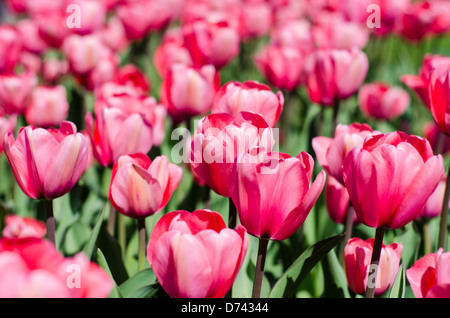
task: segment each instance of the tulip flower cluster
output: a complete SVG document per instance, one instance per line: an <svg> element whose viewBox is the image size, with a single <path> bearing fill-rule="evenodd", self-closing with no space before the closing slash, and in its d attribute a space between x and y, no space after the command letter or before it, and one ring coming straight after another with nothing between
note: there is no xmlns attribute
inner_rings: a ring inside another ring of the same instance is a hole
<svg viewBox="0 0 450 318"><path fill-rule="evenodd" d="M449 243L450 175L448 164L450 143L450 57L447 49L450 32L450 3L445 0L334 0L5 0L0 7L0 81L0 298L128 298L138 297L201 298L398 297L421 298L449 298Z"/></svg>

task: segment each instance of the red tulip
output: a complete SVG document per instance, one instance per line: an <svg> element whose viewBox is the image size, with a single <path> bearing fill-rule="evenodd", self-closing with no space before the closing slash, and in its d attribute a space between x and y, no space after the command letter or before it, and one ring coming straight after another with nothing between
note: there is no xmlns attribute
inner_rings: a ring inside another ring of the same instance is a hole
<svg viewBox="0 0 450 318"><path fill-rule="evenodd" d="M0 297L5 298L107 298L113 287L113 282L107 273L99 266L91 261L83 254L78 253L73 257L66 258L58 252L52 244L47 241L35 238L9 239L0 239Z"/></svg>
<svg viewBox="0 0 450 318"><path fill-rule="evenodd" d="M347 280L350 288L355 294L365 294L367 283L370 278L370 266L373 247L374 243L374 239L369 239L365 241L359 238L353 238L348 241L344 251L344 257ZM393 243L387 246L382 246L378 271L375 282L375 295L381 295L391 287L397 274L403 247L401 243Z"/></svg>
<svg viewBox="0 0 450 318"><path fill-rule="evenodd" d="M2 234L3 238L22 238L33 237L41 239L45 237L46 233L46 226L44 222L28 217L21 217L17 215L12 214L5 216L5 226L3 229Z"/></svg>
<svg viewBox="0 0 450 318"><path fill-rule="evenodd" d="M139 154L120 156L113 168L108 197L110 201L117 211L132 218L144 218L158 212L164 208L168 202L173 192L179 184L182 174L182 169L178 166L169 162L165 156L159 156L152 161L145 154L137 153Z"/></svg>
<svg viewBox="0 0 450 318"><path fill-rule="evenodd" d="M354 123L350 125L345 125L339 124L336 128L334 138L325 137L321 136L313 138L312 145L318 160L322 167L333 177L344 186L343 173L343 164L346 157L353 148L362 146L366 138L381 133L377 131L373 131L369 125L365 124Z"/></svg>
<svg viewBox="0 0 450 318"><path fill-rule="evenodd" d="M86 131L90 137L93 149L93 154L97 161L100 165L112 167L118 158L123 155L131 154L140 152L147 153L151 150L153 139L152 126L141 114L135 113L130 114L118 108L103 108L96 113L96 121L94 126L94 119L91 113L87 113L85 118L86 126Z"/></svg>
<svg viewBox="0 0 450 318"><path fill-rule="evenodd" d="M283 240L293 235L303 223L320 195L324 187L326 176L323 170L310 187L314 164L313 158L309 154L302 152L296 158L282 153L269 153L265 159L259 163L252 162L251 157L248 153L242 153L236 159L233 171L229 180L230 194L238 212L240 221L250 234L259 238L275 240Z"/></svg>
<svg viewBox="0 0 450 318"><path fill-rule="evenodd" d="M143 72L136 66L132 64L128 64L123 66L119 69L115 75L114 82L120 85L129 85L139 90L144 94L149 93L151 86L149 80Z"/></svg>
<svg viewBox="0 0 450 318"><path fill-rule="evenodd" d="M22 74L0 75L0 113L13 114L21 114L24 112L30 101L31 93L37 82L37 78L35 74L27 73Z"/></svg>
<svg viewBox="0 0 450 318"><path fill-rule="evenodd" d="M377 82L363 85L360 90L358 96L359 105L362 112L366 117L379 119L390 120L394 119L404 114L410 104L410 98L408 93L399 87L391 87L389 84Z"/></svg>
<svg viewBox="0 0 450 318"><path fill-rule="evenodd" d="M333 106L336 100L341 100L346 99L355 93L362 84L367 74L368 68L368 59L364 52L356 48L349 49L351 50L327 49L319 49L311 57L308 63L308 74L307 86L310 98L315 103L327 106Z"/></svg>
<svg viewBox="0 0 450 318"><path fill-rule="evenodd" d="M53 199L61 196L70 191L79 179L87 166L88 154L88 141L84 135L77 132L76 126L70 122L62 122L59 129L48 129L36 128L32 126L23 127L20 129L16 140L11 132L5 137L4 146L5 153L16 179L20 187L27 196L34 199Z"/></svg>
<svg viewBox="0 0 450 318"><path fill-rule="evenodd" d="M240 225L235 229L227 228L220 214L209 210L198 210L191 213L186 211L177 211L166 214L159 220L151 234L147 249L147 258L153 269L158 281L171 298L222 298L231 287L240 269L248 248L248 238L245 228Z"/></svg>
<svg viewBox="0 0 450 318"><path fill-rule="evenodd" d="M242 111L254 112L260 114L271 127L274 127L280 116L284 105L284 98L283 93L279 90L275 95L272 91L269 86L253 81L249 81L242 83L235 81L233 81L226 84L217 92L212 109L211 113L228 113L235 116Z"/></svg>
<svg viewBox="0 0 450 318"><path fill-rule="evenodd" d="M69 109L69 104L67 99L65 86L58 85L53 87L49 86L39 86L34 88L31 94L31 100L29 105L25 111L25 117L28 124L38 126L44 128L48 128L54 126L59 126L59 124L67 118Z"/></svg>
<svg viewBox="0 0 450 318"><path fill-rule="evenodd" d="M255 162L261 157L264 157L266 153L272 150L274 141L271 129L261 116L255 113L245 112L241 112L235 117L229 114L224 113L212 114L205 117L199 122L193 137L190 156L192 169L195 175L217 193L226 197L230 197L230 188L232 181L228 182L236 157L243 152L250 153Z"/></svg>
<svg viewBox="0 0 450 318"><path fill-rule="evenodd" d="M448 136L450 135L450 124L447 113L450 111L450 66L444 70L438 69L432 72L430 79L429 87L430 109L434 119L441 131Z"/></svg>
<svg viewBox="0 0 450 318"><path fill-rule="evenodd" d="M441 248L435 253L428 254L416 261L414 265L406 271L406 276L410 284L416 298L450 298L450 267L449 269L450 261L450 252L446 252Z"/></svg>
<svg viewBox="0 0 450 318"><path fill-rule="evenodd" d="M206 65L199 69L181 64L176 64L171 67L169 72L163 81L161 88L161 101L167 108L174 121L178 123L195 116L208 113L211 109L215 94L220 89L220 76L216 69L211 65Z"/></svg>
<svg viewBox="0 0 450 318"><path fill-rule="evenodd" d="M379 228L383 227L393 229L403 227L416 217L429 197L436 188L444 174L443 159L441 155L434 156L430 144L426 139L401 132L393 132L367 138L362 148L354 148L347 156L344 162L343 177L353 206L358 219L364 224L370 227Z"/></svg>

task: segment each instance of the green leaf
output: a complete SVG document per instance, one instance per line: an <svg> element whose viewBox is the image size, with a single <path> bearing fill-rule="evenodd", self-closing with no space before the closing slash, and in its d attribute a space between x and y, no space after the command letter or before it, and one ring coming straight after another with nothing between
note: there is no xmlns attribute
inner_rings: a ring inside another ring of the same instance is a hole
<svg viewBox="0 0 450 318"><path fill-rule="evenodd" d="M403 262L399 267L398 272L391 288L389 294L389 298L404 298L405 296L405 270Z"/></svg>
<svg viewBox="0 0 450 318"><path fill-rule="evenodd" d="M288 269L277 282L270 293L270 298L290 298L295 296L298 287L314 266L344 238L344 235L338 235L323 240L313 245L306 249Z"/></svg>
<svg viewBox="0 0 450 318"><path fill-rule="evenodd" d="M109 266L101 250L97 248L97 253L96 253L99 266L103 268L110 277L113 282L114 282L114 286L112 291L110 295L110 298L123 298L123 296L119 288L115 282L110 270Z"/></svg>
<svg viewBox="0 0 450 318"><path fill-rule="evenodd" d="M168 297L164 290L162 288L160 284L156 281L156 277L153 272L152 268L148 268L140 271L120 285L120 290L122 294L125 298L164 298Z"/></svg>
<svg viewBox="0 0 450 318"><path fill-rule="evenodd" d="M92 257L99 233L105 216L109 208L109 203L106 203L102 211L98 217L93 229L92 230L90 237L83 250L86 254L90 260Z"/></svg>
<svg viewBox="0 0 450 318"><path fill-rule="evenodd" d="M345 271L338 259L334 250L332 250L325 257L322 262L324 270L326 284L324 292L324 296L328 298L330 297L335 298L349 298L351 297L349 292L347 279Z"/></svg>

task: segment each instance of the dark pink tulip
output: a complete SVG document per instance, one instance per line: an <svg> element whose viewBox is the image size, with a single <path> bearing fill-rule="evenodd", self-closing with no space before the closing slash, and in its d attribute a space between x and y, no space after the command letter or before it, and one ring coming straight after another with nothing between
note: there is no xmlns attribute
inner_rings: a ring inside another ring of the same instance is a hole
<svg viewBox="0 0 450 318"><path fill-rule="evenodd" d="M185 45L189 51L195 65L198 67L211 64L220 69L226 65L240 53L240 36L237 30L231 26L226 21L212 22L205 20L201 20L186 24L182 28L183 35L185 40Z"/></svg>
<svg viewBox="0 0 450 318"><path fill-rule="evenodd" d="M153 269L158 281L171 298L222 298L230 289L240 269L248 248L248 237L245 228L239 224L235 229L227 228L221 216L218 212L206 210L197 210L193 212L176 211L165 214L157 223L150 238L147 249L147 258Z"/></svg>
<svg viewBox="0 0 450 318"><path fill-rule="evenodd" d="M350 203L350 198L347 190L344 185L343 185L330 175L329 174L325 188L325 193L327 210L330 217L335 223L340 224L346 224ZM358 223L356 215L353 212L353 223L356 224Z"/></svg>
<svg viewBox="0 0 450 318"><path fill-rule="evenodd" d="M413 91L417 94L427 108L430 108L430 101L428 89L431 75L436 69L438 72L443 71L450 68L450 58L446 56L440 55L435 55L427 54L424 58L423 62L418 75L403 75L401 78L402 82L406 85Z"/></svg>
<svg viewBox="0 0 450 318"><path fill-rule="evenodd" d="M31 94L30 104L28 106L25 111L25 118L28 124L45 128L56 126L59 126L61 122L67 118L69 110L69 105L65 87L61 85L55 86L38 86L34 88Z"/></svg>
<svg viewBox="0 0 450 318"><path fill-rule="evenodd" d="M431 113L436 123L442 132L448 136L450 135L450 122L447 115L450 110L450 66L444 70L437 69L431 73L431 75L428 90L429 88L430 107Z"/></svg>
<svg viewBox="0 0 450 318"><path fill-rule="evenodd" d="M152 126L141 114L135 113L130 114L118 108L109 108L105 107L95 113L95 124L92 113L87 113L85 118L86 130L90 138L92 146L93 154L99 164L103 166L112 167L116 161L120 156L139 152L146 153L151 151L153 139Z"/></svg>
<svg viewBox="0 0 450 318"><path fill-rule="evenodd" d="M160 211L166 206L172 194L180 182L182 174L182 168L169 162L165 156L159 156L152 161L146 154L139 153L137 154L121 156L116 162L113 168L108 197L113 206L121 213L132 218L144 218Z"/></svg>
<svg viewBox="0 0 450 318"><path fill-rule="evenodd" d="M30 101L31 93L37 82L37 76L32 73L24 73L20 74L0 75L0 102L1 112L8 114L21 114L24 112Z"/></svg>
<svg viewBox="0 0 450 318"><path fill-rule="evenodd" d="M243 152L250 153L254 161L258 161L260 157L264 157L266 153L272 150L274 143L271 127L267 124L261 116L255 113L246 112L242 112L235 116L225 113L211 114L201 119L192 138L191 154L190 155L192 169L197 178L207 184L212 190L221 195L226 197L230 197L230 182L228 181L232 172L236 157Z"/></svg>
<svg viewBox="0 0 450 318"><path fill-rule="evenodd" d="M5 137L8 133L11 133L15 130L17 122L17 118L16 114L11 116L0 116L0 140L3 141ZM0 142L0 154L3 153L3 142Z"/></svg>
<svg viewBox="0 0 450 318"><path fill-rule="evenodd" d="M343 164L346 157L351 150L356 147L362 147L366 138L378 134L378 131L373 131L369 125L365 124L354 123L350 125L345 125L339 124L336 128L334 138L325 137L321 136L313 138L312 145L318 160L322 167L339 182L344 186L343 173Z"/></svg>
<svg viewBox="0 0 450 318"><path fill-rule="evenodd" d="M450 267L449 269L450 261L450 252L446 252L441 248L435 253L428 254L416 261L414 265L406 271L406 276L416 298L450 298Z"/></svg>
<svg viewBox="0 0 450 318"><path fill-rule="evenodd" d="M227 83L217 92L211 112L214 113L228 113L235 116L242 111L248 111L260 114L271 127L274 127L280 117L284 104L284 97L282 92L273 93L269 86L258 82L252 81L242 82L233 81Z"/></svg>
<svg viewBox="0 0 450 318"><path fill-rule="evenodd" d="M161 101L167 108L169 113L175 122L181 122L195 116L208 113L212 106L215 94L220 89L220 76L217 70L211 65L206 65L200 68L196 68L181 64L174 64L171 68L167 75L164 79L161 88Z"/></svg>
<svg viewBox="0 0 450 318"><path fill-rule="evenodd" d="M240 222L251 235L261 238L276 240L283 240L293 235L303 223L323 190L325 183L326 175L323 170L310 186L314 165L313 157L303 151L296 157L292 157L286 154L271 152L259 163L251 159L251 155L247 153L240 154L236 159L233 171L229 180L230 193L239 215Z"/></svg>
<svg viewBox="0 0 450 318"><path fill-rule="evenodd" d="M34 238L10 239L2 238L0 242L0 297L5 298L107 298L112 290L113 282L107 273L98 265L92 262L83 254L79 253L72 257L66 258L55 249L54 245L45 240Z"/></svg>
<svg viewBox="0 0 450 318"><path fill-rule="evenodd" d="M370 268L374 239L369 239L365 241L359 238L353 238L348 241L344 251L344 257L346 274L349 287L355 294L365 294L366 290L367 282L369 278ZM387 291L392 285L397 274L399 267L403 247L401 243L393 243L387 246L383 244L382 246L378 272L375 283L375 295L380 295Z"/></svg>
<svg viewBox="0 0 450 318"><path fill-rule="evenodd" d="M439 128L434 121L429 121L424 124L423 129L423 136L429 141L431 146L436 154L440 154L445 155L450 151L450 137L444 134Z"/></svg>
<svg viewBox="0 0 450 318"><path fill-rule="evenodd" d="M359 106L365 117L383 120L392 120L404 114L410 105L410 98L408 93L401 88L392 86L386 83L376 82L363 85L360 89L358 95Z"/></svg>
<svg viewBox="0 0 450 318"><path fill-rule="evenodd" d="M27 0L6 0L5 3L6 1L7 8L16 14L26 13L27 7Z"/></svg>
<svg viewBox="0 0 450 318"><path fill-rule="evenodd" d="M272 44L268 44L259 51L254 57L254 63L262 75L266 78L269 83L279 89L293 90L303 83L306 79L305 65L306 59L305 53L300 49L295 47ZM292 65L296 65L296 67L292 67Z"/></svg>
<svg viewBox="0 0 450 318"><path fill-rule="evenodd" d="M362 148L354 148L347 156L344 162L344 181L350 196L351 201L358 219L367 226L377 228L383 227L392 229L401 228L413 220L436 188L444 174L443 159L441 155L435 156L428 140L414 135L408 135L402 132L393 132L382 134L367 138Z"/></svg>
<svg viewBox="0 0 450 318"><path fill-rule="evenodd" d="M319 49L312 55L308 63L307 69L308 73L307 86L310 98L315 103L328 106L334 105L337 100L344 100L356 93L359 88L362 84L367 74L369 66L366 54L357 48L353 48L348 50L332 49Z"/></svg>
<svg viewBox="0 0 450 318"><path fill-rule="evenodd" d="M39 29L39 34L49 47L59 49L61 46L64 40L71 32L67 25L68 12L67 14L66 9L61 8L62 1L42 1L43 3L41 8L39 4L40 1L27 1L30 3L36 2L36 12L33 11L30 15L37 24ZM50 8L52 2L59 8Z"/></svg>
<svg viewBox="0 0 450 318"><path fill-rule="evenodd" d="M144 94L149 93L151 89L151 85L149 80L146 76L138 67L133 64L128 64L119 68L115 75L114 82L120 85L128 85L133 87L139 90Z"/></svg>
<svg viewBox="0 0 450 318"><path fill-rule="evenodd" d="M32 126L22 127L15 141L12 132L5 137L4 146L5 153L16 179L20 187L27 196L34 199L54 199L63 195L70 191L82 175L87 165L88 155L88 141L84 135L77 132L76 126L70 122L62 122L59 129L48 129L36 128Z"/></svg>
<svg viewBox="0 0 450 318"><path fill-rule="evenodd" d="M16 27L6 24L2 24L0 27L0 73L12 73L15 67L19 60L23 47L22 39L19 32Z"/></svg>
<svg viewBox="0 0 450 318"><path fill-rule="evenodd" d="M45 237L46 233L46 227L45 223L39 220L29 217L22 217L14 214L10 214L5 216L5 226L3 229L2 234L3 238L22 238L33 237L41 239Z"/></svg>

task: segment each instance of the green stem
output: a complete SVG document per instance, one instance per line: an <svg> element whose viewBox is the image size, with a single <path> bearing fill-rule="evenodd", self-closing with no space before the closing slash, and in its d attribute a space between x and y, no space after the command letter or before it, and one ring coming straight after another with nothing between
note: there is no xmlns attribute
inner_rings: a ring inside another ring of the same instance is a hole
<svg viewBox="0 0 450 318"><path fill-rule="evenodd" d="M109 234L114 237L115 231L115 226L116 222L117 212L111 203L110 202L110 207L109 216L107 224L107 229Z"/></svg>
<svg viewBox="0 0 450 318"><path fill-rule="evenodd" d="M146 231L145 218L141 218L139 219L138 220L138 228L139 246L138 261L139 271L143 270L145 268L146 254Z"/></svg>
<svg viewBox="0 0 450 318"><path fill-rule="evenodd" d="M49 241L55 245L56 245L55 234L55 224L53 208L53 200L44 200L44 204L46 217L47 237Z"/></svg>
<svg viewBox="0 0 450 318"><path fill-rule="evenodd" d="M126 247L126 231L125 218L126 218L123 214L119 213L117 214L118 218L118 241L121 249L122 255L122 257L125 257Z"/></svg>
<svg viewBox="0 0 450 318"><path fill-rule="evenodd" d="M446 250L447 237L448 215L448 208L450 196L450 169L449 169L446 182L446 185L442 207L440 219L440 228L439 235L438 248L442 248Z"/></svg>
<svg viewBox="0 0 450 318"><path fill-rule="evenodd" d="M340 100L337 98L336 98L333 105L333 119L331 135L332 139L334 137L336 128L338 124L338 115L340 107Z"/></svg>
<svg viewBox="0 0 450 318"><path fill-rule="evenodd" d="M374 298L376 285L376 280L378 272L381 252L382 248L383 240L385 229L384 227L378 227L376 231L373 249L371 263L369 271L369 276L367 281L367 285L365 297L368 298Z"/></svg>
<svg viewBox="0 0 450 318"><path fill-rule="evenodd" d="M266 257L269 240L264 238L259 238L259 242L257 258L256 266L255 271L254 281L252 294L252 298L260 298L261 294L262 282L264 274L265 259Z"/></svg>
<svg viewBox="0 0 450 318"><path fill-rule="evenodd" d="M352 235L353 227L354 210L351 204L349 204L346 220L345 227L345 237L340 246L339 256L341 261L341 263L343 263L344 257L344 253L345 247L347 244Z"/></svg>
<svg viewBox="0 0 450 318"><path fill-rule="evenodd" d="M233 229L236 227L237 223L237 210L235 205L231 198L229 198L229 212L228 227L232 229Z"/></svg>

